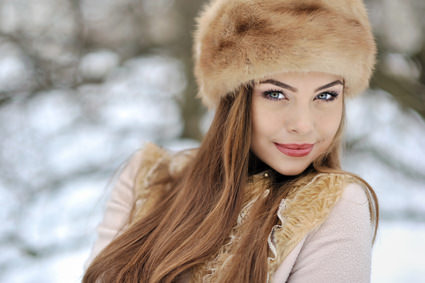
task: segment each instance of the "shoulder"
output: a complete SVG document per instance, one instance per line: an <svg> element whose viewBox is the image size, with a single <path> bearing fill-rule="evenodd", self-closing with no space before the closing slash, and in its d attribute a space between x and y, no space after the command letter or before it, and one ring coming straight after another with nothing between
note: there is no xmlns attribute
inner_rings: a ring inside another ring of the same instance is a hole
<svg viewBox="0 0 425 283"><path fill-rule="evenodd" d="M190 163L196 153L196 149L174 152L158 146L152 143L148 143L135 153L133 159L130 163L128 170L134 172L133 185L133 189L135 205L131 218L133 222L142 217L152 209L169 191L175 181L178 180L185 170L186 166Z"/></svg>
<svg viewBox="0 0 425 283"><path fill-rule="evenodd" d="M346 184L343 188L343 193L341 199L341 201L348 201L353 202L359 204L367 204L368 202L368 198L366 193L367 189L366 186L358 181L351 181Z"/></svg>
<svg viewBox="0 0 425 283"><path fill-rule="evenodd" d="M333 237L337 237L344 234L351 233L364 236L364 240L371 243L371 237L373 233L373 224L371 220L371 215L370 211L372 206L369 196L369 188L358 179L347 174L331 174L323 178L327 179L336 177L342 181L334 182L334 188L326 188L328 193L332 193L336 192L339 197L335 199L335 200L323 222L309 233L307 239L317 236L318 233L321 234L327 233Z"/></svg>
<svg viewBox="0 0 425 283"><path fill-rule="evenodd" d="M280 266L275 278L275 282L281 282L281 278L287 278L289 282L369 282L370 278L371 255L373 232L369 209L369 201L366 187L355 180L351 182L345 182L340 189L340 196L335 202L333 206L321 224L316 226L307 233L293 255Z"/></svg>
<svg viewBox="0 0 425 283"><path fill-rule="evenodd" d="M132 158L129 163L133 166L130 167L137 172L144 171L148 171L154 166L163 160L169 158L170 153L165 149L160 147L153 143L149 143L151 142L145 144L134 153Z"/></svg>
<svg viewBox="0 0 425 283"><path fill-rule="evenodd" d="M365 183L353 175L345 173L330 173L328 174L318 174L315 178L314 176L311 186L307 185L304 189L307 194L316 194L311 200L310 205L315 204L322 208L323 203L329 208L325 210L325 222L329 222L329 219L339 219L344 222L351 222L347 220L354 218L362 221L371 224L370 218L371 201L369 188Z"/></svg>
<svg viewBox="0 0 425 283"><path fill-rule="evenodd" d="M169 175L171 177L178 176L194 157L198 149L190 149L173 152L157 145L153 143L147 143L134 153L128 165L127 170L137 176L136 182L141 182L149 183L153 181L151 179L161 176Z"/></svg>
<svg viewBox="0 0 425 283"><path fill-rule="evenodd" d="M365 214L369 214L369 200L367 194L367 187L357 182L351 182L344 186L340 200L336 204L334 210L331 214L341 213L349 217L357 215L357 217L360 213Z"/></svg>
<svg viewBox="0 0 425 283"><path fill-rule="evenodd" d="M146 143L146 144L131 154L121 165L115 173L111 182L112 186L112 190L110 193L110 198L108 204L119 204L122 206L131 207L131 205L134 201L136 197L135 190L135 185L137 177L139 176L141 171L147 171L166 153L162 149L152 143Z"/></svg>
<svg viewBox="0 0 425 283"><path fill-rule="evenodd" d="M326 235L331 236L336 239L341 238L348 237L352 238L354 234L365 243L372 243L373 231L373 225L371 218L370 207L371 207L367 192L367 187L358 182L349 182L342 189L342 193L340 198L330 212L325 222L315 231L308 236L311 237L316 237L318 232L322 236Z"/></svg>
<svg viewBox="0 0 425 283"><path fill-rule="evenodd" d="M301 232L305 233L319 227L339 207L345 207L341 202L352 201L357 201L361 202L365 196L364 191L354 178L347 174L331 173L321 173L301 179L298 183L295 183L293 187L284 200L285 204L282 214L287 219L292 218L296 223L301 222L295 227L291 229L297 229L297 235Z"/></svg>
<svg viewBox="0 0 425 283"><path fill-rule="evenodd" d="M362 185L356 182L352 182L345 185L342 190L342 195L333 208L324 222L307 236L300 254L298 263L294 272L303 270L306 271L317 268L319 277L324 279L324 282L346 282L350 278L349 282L369 282L370 278L371 255L373 234L374 231L370 216L369 201L367 195L366 188Z"/></svg>

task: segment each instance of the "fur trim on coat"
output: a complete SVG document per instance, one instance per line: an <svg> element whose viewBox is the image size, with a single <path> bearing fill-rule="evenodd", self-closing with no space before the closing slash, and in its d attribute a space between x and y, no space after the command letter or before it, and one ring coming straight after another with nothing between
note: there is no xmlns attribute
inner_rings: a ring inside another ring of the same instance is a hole
<svg viewBox="0 0 425 283"><path fill-rule="evenodd" d="M368 85L375 64L376 46L363 2L359 0L343 0L339 1L323 0L214 0L205 6L197 20L197 29L194 35L194 48L195 74L199 87L198 95L208 107L213 108L218 105L220 98L236 90L243 85L283 71L312 72L323 72L343 76L345 83L345 94L351 96L363 91Z"/></svg>

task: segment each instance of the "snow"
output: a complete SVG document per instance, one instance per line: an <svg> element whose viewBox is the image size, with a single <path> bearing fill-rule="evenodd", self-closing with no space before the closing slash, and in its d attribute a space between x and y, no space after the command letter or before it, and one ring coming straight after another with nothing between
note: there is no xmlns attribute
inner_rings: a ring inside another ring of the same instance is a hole
<svg viewBox="0 0 425 283"><path fill-rule="evenodd" d="M414 111L402 109L400 105L387 93L383 91L372 91L353 100L348 100L347 105L347 140L359 140L357 148L373 148L378 151L409 166L413 164L423 173L425 173L425 134L425 122Z"/></svg>
<svg viewBox="0 0 425 283"><path fill-rule="evenodd" d="M119 58L118 54L108 50L98 50L100 51L92 52L87 54L82 58L79 66L81 75L86 78L89 79L99 80L107 76L112 70L118 66L119 62Z"/></svg>
<svg viewBox="0 0 425 283"><path fill-rule="evenodd" d="M6 185L0 182L0 201L1 205L0 216L0 221L3 225L0 225L0 235L4 236L10 234L15 228L15 224L12 216L17 213L18 213L19 209L19 201L10 190L6 189Z"/></svg>
<svg viewBox="0 0 425 283"><path fill-rule="evenodd" d="M46 165L53 171L51 172L60 176L68 172L75 172L81 170L86 167L94 166L105 162L105 158L110 155L113 145L111 141L113 138L111 134L103 129L98 127L87 125L88 126L83 126L71 132L66 132L60 135L54 136L47 141L46 154Z"/></svg>
<svg viewBox="0 0 425 283"><path fill-rule="evenodd" d="M46 192L37 195L36 200L31 203L28 209L31 213L31 217L24 218L17 224L19 229L25 232L25 241L27 245L37 247L47 247L52 244L61 245L74 238L85 236L88 227L94 224L91 220L96 215L93 207L102 195L102 193L106 195L105 191L99 191L98 188L105 186L105 180L100 177L92 177L91 179L82 177L71 181L58 188L58 193Z"/></svg>
<svg viewBox="0 0 425 283"><path fill-rule="evenodd" d="M405 222L382 222L379 230L373 253L372 270L372 283L395 283L414 282L416 283L425 282L425 240L425 223Z"/></svg>
<svg viewBox="0 0 425 283"><path fill-rule="evenodd" d="M51 258L40 260L27 260L18 265L16 269L11 272L7 272L3 278L0 277L1 282L26 283L55 283L59 282L64 283L72 283L81 282L82 274L82 263L88 256L87 250L81 249L65 253Z"/></svg>
<svg viewBox="0 0 425 283"><path fill-rule="evenodd" d="M47 92L38 93L36 97L29 102L26 107L27 113L25 118L28 122L28 126L30 127L40 135L46 136L50 136L55 134L61 130L70 126L79 118L82 113L78 104L73 97L73 93L70 91L56 90L52 90Z"/></svg>
<svg viewBox="0 0 425 283"><path fill-rule="evenodd" d="M30 84L30 80L32 73L32 69L28 61L22 53L21 53L16 45L8 43L3 43L0 37L0 92L16 91L25 90Z"/></svg>

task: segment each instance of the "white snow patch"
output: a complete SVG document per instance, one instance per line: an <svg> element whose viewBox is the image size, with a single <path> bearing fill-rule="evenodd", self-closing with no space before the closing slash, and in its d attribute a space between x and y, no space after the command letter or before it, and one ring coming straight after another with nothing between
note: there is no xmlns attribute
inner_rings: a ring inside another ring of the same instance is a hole
<svg viewBox="0 0 425 283"><path fill-rule="evenodd" d="M17 91L28 89L28 88L32 82L32 67L29 62L25 57L20 51L18 47L10 43L2 43L0 40L0 92Z"/></svg>
<svg viewBox="0 0 425 283"><path fill-rule="evenodd" d="M382 222L378 231L377 239L374 248L372 263L372 282L377 283L384 283L425 282L425 270L424 266L425 260L425 223L406 222Z"/></svg>
<svg viewBox="0 0 425 283"><path fill-rule="evenodd" d="M412 111L405 111L401 107L390 95L382 91L369 91L371 92L351 100L347 101L347 140L359 140L356 146L373 148L385 155L406 165L407 167L412 166L425 174L425 123L417 114Z"/></svg>
<svg viewBox="0 0 425 283"><path fill-rule="evenodd" d="M68 91L54 90L51 91L37 94L35 98L31 99L26 106L26 113L25 118L28 122L29 126L40 135L47 136L56 134L63 129L72 125L81 115L81 110L75 99L72 98L73 93Z"/></svg>
<svg viewBox="0 0 425 283"><path fill-rule="evenodd" d="M98 219L99 207L99 202L104 194L106 195L106 180L102 178L81 178L72 181L59 188L54 192L48 192L40 193L36 200L27 207L27 214L32 216L21 219L18 226L21 236L25 240L28 245L40 248L45 248L52 244L64 246L74 238L79 237L86 234L89 230L94 228L95 224L92 219Z"/></svg>
<svg viewBox="0 0 425 283"><path fill-rule="evenodd" d="M80 128L76 128L72 131L69 131L51 138L47 142L46 149L46 164L54 174L62 174L69 173L81 170L90 166L96 166L102 164L111 153L113 137L112 133L103 128L92 126L81 126Z"/></svg>
<svg viewBox="0 0 425 283"><path fill-rule="evenodd" d="M64 283L70 283L81 282L83 271L83 267L82 263L88 256L88 249L79 249L75 251L62 254L54 257L34 260L25 260L20 263L14 268L5 273L0 279L1 282L26 283L55 283L59 282Z"/></svg>
<svg viewBox="0 0 425 283"><path fill-rule="evenodd" d="M97 80L105 78L112 70L118 66L119 62L119 56L115 53L111 51L107 50L101 50L92 52L85 55L81 60L79 68L81 73L84 78L89 79L93 79Z"/></svg>

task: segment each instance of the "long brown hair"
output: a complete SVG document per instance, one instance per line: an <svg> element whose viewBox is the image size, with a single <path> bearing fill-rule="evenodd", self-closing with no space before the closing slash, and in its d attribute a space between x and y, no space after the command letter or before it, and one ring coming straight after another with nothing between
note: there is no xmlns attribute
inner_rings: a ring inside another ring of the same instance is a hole
<svg viewBox="0 0 425 283"><path fill-rule="evenodd" d="M236 93L228 95L221 99L213 121L194 159L179 177L160 180L157 184L167 185L171 188L146 216L138 220L107 246L94 260L88 268L83 278L83 282L174 282L180 275L202 264L214 255L225 242L239 214L242 204L243 190L247 184L249 167L253 160L250 153L251 135L251 107L252 85L242 86ZM276 223L275 215L280 199L287 193L290 183L286 182L271 190L269 196L256 203L252 215L247 221L247 232L241 240L235 255L224 273L220 275L218 282L265 282L267 278L267 259L268 253L267 238L271 228ZM313 163L313 172L341 172L339 161L339 151L343 122L329 150ZM375 208L372 213L377 221L377 199L369 185L370 199ZM305 172L296 179L306 178L309 173Z"/></svg>

